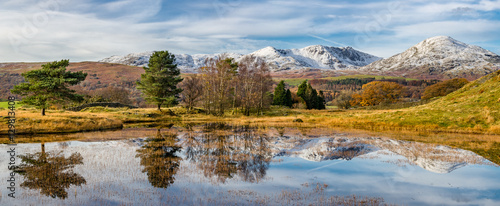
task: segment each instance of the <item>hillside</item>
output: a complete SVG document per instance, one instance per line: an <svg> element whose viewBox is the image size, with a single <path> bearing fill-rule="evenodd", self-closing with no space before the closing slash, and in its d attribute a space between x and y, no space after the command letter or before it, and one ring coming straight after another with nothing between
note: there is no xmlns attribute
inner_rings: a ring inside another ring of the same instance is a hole
<svg viewBox="0 0 500 206"><path fill-rule="evenodd" d="M364 112L360 111L353 112L349 114L347 119L335 119L331 124L348 124L352 127L364 128L395 129L399 128L404 130L417 131L436 131L478 133L500 133L500 70L470 83L458 90L446 96L435 100L427 104L406 109L369 111ZM334 117L345 118L345 114L334 115Z"/></svg>
<svg viewBox="0 0 500 206"><path fill-rule="evenodd" d="M89 74L86 79L76 87L85 91L91 91L109 86L124 87L131 92L132 99L140 98L139 93L135 88L135 82L140 79L140 75L144 72L143 68L119 64L115 64L95 62L79 62L75 63L71 63L67 69L70 71L82 71ZM21 73L32 70L41 68L42 63L2 63L0 66L0 83L1 87L0 92L0 99L7 99L13 86L24 81Z"/></svg>
<svg viewBox="0 0 500 206"><path fill-rule="evenodd" d="M492 52L477 46L464 43L447 36L437 36L425 40L415 45L403 52L392 57L374 62L359 69L363 71L380 72L401 72L403 76L422 78L432 77L435 78L454 78L459 77L471 79L476 79L497 70L500 65L500 56Z"/></svg>

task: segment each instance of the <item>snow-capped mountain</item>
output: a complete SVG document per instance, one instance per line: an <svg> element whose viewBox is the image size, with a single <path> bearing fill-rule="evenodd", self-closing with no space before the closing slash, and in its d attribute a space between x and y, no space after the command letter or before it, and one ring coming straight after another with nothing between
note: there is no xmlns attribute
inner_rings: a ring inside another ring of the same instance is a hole
<svg viewBox="0 0 500 206"><path fill-rule="evenodd" d="M134 66L145 66L148 64L150 56L154 53L152 52L143 52L141 53L133 53L123 56L117 56L117 55L106 58L103 59L98 62L116 63Z"/></svg>
<svg viewBox="0 0 500 206"><path fill-rule="evenodd" d="M474 74L482 76L492 72L500 65L500 56L492 52L475 45L470 45L456 40L448 36L436 36L425 40L421 42L401 53L385 59L374 62L359 69L365 71L379 71L383 72L398 71L407 72L410 74L419 74L437 75L441 74L449 77L462 76L465 74Z"/></svg>
<svg viewBox="0 0 500 206"><path fill-rule="evenodd" d="M249 54L265 59L268 64L270 64L274 71L285 70L294 70L304 68L315 68L339 70L356 69L359 67L364 66L381 59L381 58L358 51L350 47L331 47L319 45L310 46L300 49L276 49L273 47L267 47Z"/></svg>
<svg viewBox="0 0 500 206"><path fill-rule="evenodd" d="M239 62L245 55L252 55L263 58L271 67L271 71L290 70L294 70L306 68L314 68L340 70L355 69L381 59L381 58L365 53L356 50L350 47L332 47L316 45L298 49L276 49L272 47L267 47L249 54L242 55L242 54L229 53L225 54ZM198 68L204 65L205 59L219 56L221 54L197 54L193 55L183 54L176 54L176 62L179 68L184 72L194 72ZM99 62L116 63L137 66L147 66L151 52L129 54L124 56L114 56L103 59Z"/></svg>
<svg viewBox="0 0 500 206"><path fill-rule="evenodd" d="M209 58L213 58L218 56L221 54L197 54L193 55L183 54L175 54L176 59L176 63L181 71L186 72L195 72L197 68L198 68L204 65L204 61ZM142 67L147 66L151 55L154 53L152 52L133 53L123 56L113 56L100 60L99 62L115 63ZM225 53L228 57L236 59L240 59L242 55L233 53Z"/></svg>

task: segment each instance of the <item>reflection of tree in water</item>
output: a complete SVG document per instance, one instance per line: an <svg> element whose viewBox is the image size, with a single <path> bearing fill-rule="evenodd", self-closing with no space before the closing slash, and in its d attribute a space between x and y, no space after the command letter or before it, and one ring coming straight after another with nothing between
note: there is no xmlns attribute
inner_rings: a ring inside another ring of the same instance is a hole
<svg viewBox="0 0 500 206"><path fill-rule="evenodd" d="M40 189L42 194L53 198L57 197L63 199L67 198L68 195L66 189L72 185L81 186L82 184L86 184L86 180L80 175L73 171L74 166L78 164L83 164L83 157L78 153L73 153L67 159L61 153L63 152L54 153L50 152L46 153L44 145L42 142L42 152L32 154L18 155L22 162L14 171L22 175L25 180L20 186L32 189Z"/></svg>
<svg viewBox="0 0 500 206"><path fill-rule="evenodd" d="M244 181L251 182L257 182L264 177L268 168L272 156L267 145L267 137L263 135L257 135L252 128L245 126L231 126L219 123L212 123L204 126L203 132L200 136L196 136L192 133L188 133L186 136L188 146L186 150L187 159L197 163L198 167L203 171L206 177L214 177L218 182L225 183L225 181L232 178L236 175L240 176Z"/></svg>
<svg viewBox="0 0 500 206"><path fill-rule="evenodd" d="M169 185L174 183L175 179L174 175L177 173L178 168L180 164L181 158L176 155L176 152L180 151L182 148L176 145L177 141L177 134L168 134L162 135L159 128L157 134L155 138L151 138L146 140L146 144L141 148L137 150L138 153L136 157L141 157L141 165L144 166L143 172L147 173L149 182L155 187L162 188L167 188Z"/></svg>
<svg viewBox="0 0 500 206"><path fill-rule="evenodd" d="M269 163L272 157L270 149L268 143L268 139L267 135L261 134L256 134L253 129L245 126L241 132L234 134L240 137L240 141L244 141L244 146L241 150L246 151L241 154L246 158L242 158L238 165L240 178L241 176L244 181L251 182L257 182L261 179L265 177L267 169L269 168Z"/></svg>

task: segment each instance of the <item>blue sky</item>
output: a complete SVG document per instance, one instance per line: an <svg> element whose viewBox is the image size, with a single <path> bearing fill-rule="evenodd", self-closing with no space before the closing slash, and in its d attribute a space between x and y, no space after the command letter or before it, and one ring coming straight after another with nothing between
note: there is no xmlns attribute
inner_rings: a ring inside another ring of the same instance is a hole
<svg viewBox="0 0 500 206"><path fill-rule="evenodd" d="M63 59L74 61L94 61L113 55L122 55L130 53L158 50L168 50L174 53L185 53L189 54L230 52L247 53L269 46L285 49L290 48L300 48L311 45L350 46L362 51L381 57L388 57L401 52L427 38L440 35L450 36L466 43L478 45L500 55L500 0L463 0L455 1L433 0L378 1L374 0L340 1L313 0L307 1L283 0L266 1L230 0L192 0L188 1L158 0L5 0L0 3L0 62L37 61L51 61Z"/></svg>

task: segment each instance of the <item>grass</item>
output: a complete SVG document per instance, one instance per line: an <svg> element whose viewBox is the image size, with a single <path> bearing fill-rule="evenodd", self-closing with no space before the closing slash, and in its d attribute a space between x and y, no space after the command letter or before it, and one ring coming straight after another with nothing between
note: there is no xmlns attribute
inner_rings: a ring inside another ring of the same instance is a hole
<svg viewBox="0 0 500 206"><path fill-rule="evenodd" d="M40 111L31 109L21 109L16 111L16 120L15 125L17 134L55 133L65 133L85 131L90 131L110 129L123 128L123 122L115 118L109 113L103 113L91 114L89 113L48 110L45 116L41 116ZM0 113L0 118L6 122L9 118L8 114L8 110L2 110ZM4 126L0 127L0 134L6 135L8 132L7 124L3 124Z"/></svg>
<svg viewBox="0 0 500 206"><path fill-rule="evenodd" d="M500 72L483 77L448 95L424 105L398 110L380 111L376 111L361 118L368 119L381 124L394 124L400 127L422 127L435 128L431 130L446 131L451 131L473 133L481 133L500 134Z"/></svg>
<svg viewBox="0 0 500 206"><path fill-rule="evenodd" d="M3 101L5 102L0 102L0 109L7 109L9 106L8 101ZM22 106L24 104L20 104L19 101L15 101L16 104L15 105L16 108L18 108Z"/></svg>

